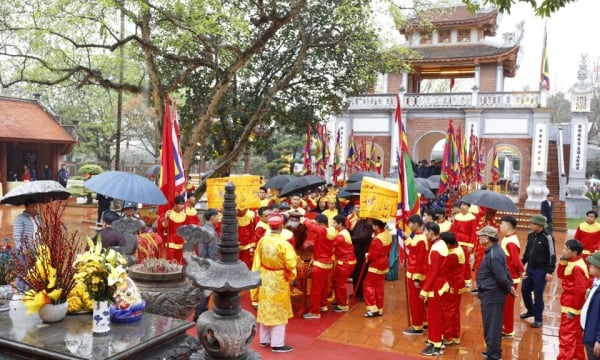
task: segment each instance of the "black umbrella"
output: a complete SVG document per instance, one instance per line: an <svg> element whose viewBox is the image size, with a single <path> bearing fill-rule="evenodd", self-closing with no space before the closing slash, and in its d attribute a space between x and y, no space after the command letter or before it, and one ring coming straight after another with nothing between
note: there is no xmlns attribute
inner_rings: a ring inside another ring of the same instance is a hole
<svg viewBox="0 0 600 360"><path fill-rule="evenodd" d="M427 179L421 178L415 178L416 186L417 186L417 190L421 195L421 196L426 198L429 199L435 199L435 195L434 194L430 189L430 183Z"/></svg>
<svg viewBox="0 0 600 360"><path fill-rule="evenodd" d="M265 188L281 190L284 186L292 180L297 178L296 176L290 175L276 175L268 180L265 185Z"/></svg>
<svg viewBox="0 0 600 360"><path fill-rule="evenodd" d="M346 189L342 189L338 192L337 196L340 198L347 198L358 197L360 196L360 192L358 191L347 191Z"/></svg>
<svg viewBox="0 0 600 360"><path fill-rule="evenodd" d="M374 172L366 171L362 171L364 172L358 172L353 174L348 178L347 183L351 183L360 181L365 177L371 177L379 179L380 179L384 178L379 174Z"/></svg>
<svg viewBox="0 0 600 360"><path fill-rule="evenodd" d="M326 181L319 177L314 175L305 175L307 176L297 177L289 182L282 188L280 192L280 196L287 196L296 193L300 193L326 184Z"/></svg>
<svg viewBox="0 0 600 360"><path fill-rule="evenodd" d="M499 211L516 213L520 212L511 199L504 195L490 190L474 190L459 200L471 204L479 205L488 208L495 209Z"/></svg>
<svg viewBox="0 0 600 360"><path fill-rule="evenodd" d="M40 203L48 202L54 200L65 200L70 197L70 193L58 182L51 180L40 180L36 181L26 182L14 189L10 191L0 200L0 204L22 205L27 199L33 199Z"/></svg>
<svg viewBox="0 0 600 360"><path fill-rule="evenodd" d="M348 184L343 190L345 190L349 192L360 192L362 183L362 180L354 182Z"/></svg>

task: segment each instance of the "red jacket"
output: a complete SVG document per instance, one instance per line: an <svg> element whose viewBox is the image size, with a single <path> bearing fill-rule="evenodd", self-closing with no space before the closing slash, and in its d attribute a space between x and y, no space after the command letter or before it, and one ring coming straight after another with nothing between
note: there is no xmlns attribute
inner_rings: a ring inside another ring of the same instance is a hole
<svg viewBox="0 0 600 360"><path fill-rule="evenodd" d="M560 301L562 313L568 313L569 312L576 315L580 313L586 299L586 292L591 283L587 265L582 256L578 256L570 260L560 260L557 272L559 277L562 281L562 292Z"/></svg>
<svg viewBox="0 0 600 360"><path fill-rule="evenodd" d="M457 213L454 217L454 221L451 227L451 231L456 235L456 239L460 246L461 246L473 249L477 243L477 238L475 233L477 228L477 220L475 216L469 212L468 214Z"/></svg>
<svg viewBox="0 0 600 360"><path fill-rule="evenodd" d="M321 268L330 269L333 267L333 242L328 233L328 228L311 220L305 219L304 224L308 232L314 240L313 261L313 265ZM307 239L308 241L308 234Z"/></svg>
<svg viewBox="0 0 600 360"><path fill-rule="evenodd" d="M356 257L354 251L354 247L352 243L351 236L347 229L344 229L335 236L333 240L334 250L334 254L336 258L338 264L342 265L345 264L356 264Z"/></svg>
<svg viewBox="0 0 600 360"><path fill-rule="evenodd" d="M600 247L600 223L589 224L585 222L579 225L573 238L581 242L584 248L583 254L587 255L592 254L597 251Z"/></svg>
<svg viewBox="0 0 600 360"><path fill-rule="evenodd" d="M445 242L440 239L442 238L437 238L432 242L428 257L427 270L425 277L425 281L422 285L420 295L430 298L436 296L440 296L449 290L449 285L443 273L443 270L445 266L445 262L448 255L448 248Z"/></svg>
<svg viewBox="0 0 600 360"><path fill-rule="evenodd" d="M369 246L368 252L368 272L379 274L386 274L389 270L389 255L391 248L392 237L390 231L384 230L375 235Z"/></svg>
<svg viewBox="0 0 600 360"><path fill-rule="evenodd" d="M240 251L244 250L248 250L255 247L256 241L254 231L255 233L255 217L253 211L248 210L241 216L237 216L238 226L238 236L240 247Z"/></svg>
<svg viewBox="0 0 600 360"><path fill-rule="evenodd" d="M520 243L516 233L505 235L501 242L501 246L506 256L507 267L511 274L511 278L513 279L513 284L517 284L521 282L521 274L525 272L524 267L521 261L520 247Z"/></svg>
<svg viewBox="0 0 600 360"><path fill-rule="evenodd" d="M404 241L405 251L407 255L406 258L406 275L408 279L423 281L425 278L427 258L429 250L429 244L424 232L416 232L413 238L409 238Z"/></svg>
<svg viewBox="0 0 600 360"><path fill-rule="evenodd" d="M459 245L448 246L448 254L441 269L441 271L447 282L449 287L449 292L453 294L461 294L467 291L465 286L464 277L464 269L466 258L464 251Z"/></svg>

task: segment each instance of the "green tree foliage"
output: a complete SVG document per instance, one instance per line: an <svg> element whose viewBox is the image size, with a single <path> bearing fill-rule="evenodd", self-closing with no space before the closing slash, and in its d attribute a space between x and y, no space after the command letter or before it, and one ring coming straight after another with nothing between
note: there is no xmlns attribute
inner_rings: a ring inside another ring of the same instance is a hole
<svg viewBox="0 0 600 360"><path fill-rule="evenodd" d="M569 122L571 118L571 105L570 101L566 98L564 93L558 92L548 98L547 104L547 108L552 109L551 116L551 123L562 123Z"/></svg>
<svg viewBox="0 0 600 360"><path fill-rule="evenodd" d="M220 161L215 176L228 170L230 166L247 147L249 139L257 134L256 147L268 138L270 129L282 120L304 129L307 121L314 121L343 107L342 94L352 95L364 92L374 83L379 47L368 0L338 1L277 0L265 2L206 0L178 1L131 0L73 1L5 0L0 4L1 70L0 84L4 87L26 83L51 86L72 86L82 90L91 85L113 91L120 90L133 94L143 94L154 109L156 138L160 137L164 98L171 93L180 100L183 140L184 164L191 166L200 148L204 156L214 155ZM120 64L125 68L125 81L118 81ZM124 17L124 35L120 30L121 12ZM122 60L119 55L121 48L125 54Z"/></svg>
<svg viewBox="0 0 600 360"><path fill-rule="evenodd" d="M553 13L566 6L569 3L577 1L575 0L541 0L543 1L535 0L483 0L483 5L494 5L502 12L510 13L511 8L515 3L520 2L530 4L537 16L548 17ZM462 2L468 6L472 11L475 11L481 7L473 0L462 0Z"/></svg>

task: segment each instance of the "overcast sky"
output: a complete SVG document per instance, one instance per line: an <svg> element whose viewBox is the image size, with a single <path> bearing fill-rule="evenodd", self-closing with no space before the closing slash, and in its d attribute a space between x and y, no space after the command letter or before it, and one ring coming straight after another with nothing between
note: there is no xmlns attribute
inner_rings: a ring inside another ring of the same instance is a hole
<svg viewBox="0 0 600 360"><path fill-rule="evenodd" d="M597 38L600 33L600 0L579 0L570 3L549 18L543 19L535 15L530 5L520 2L514 3L510 14L500 14L500 24L495 39L501 41L503 33L514 31L517 23L525 20L524 36L521 42L522 51L519 55L519 63L520 67L515 78L505 79L505 91L519 91L526 87L532 90L537 90L539 85L544 29L544 23L547 23L550 78L551 85L550 94L560 91L567 93L577 79L577 73L582 53L587 53L589 69L600 57L600 49ZM374 10L377 14L378 23L384 28L391 29L383 35L391 41L397 42L405 40L394 28L391 18L385 15L387 9L375 6Z"/></svg>

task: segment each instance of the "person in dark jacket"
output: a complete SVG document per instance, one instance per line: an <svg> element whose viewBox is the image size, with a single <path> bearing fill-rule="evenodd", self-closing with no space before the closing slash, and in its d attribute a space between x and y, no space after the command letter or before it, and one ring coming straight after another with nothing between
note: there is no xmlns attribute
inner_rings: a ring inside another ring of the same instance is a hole
<svg viewBox="0 0 600 360"><path fill-rule="evenodd" d="M502 329L504 306L507 295L516 296L516 291L512 285L512 279L508 270L504 252L498 243L498 234L496 228L492 226L486 226L475 233L479 236L479 242L485 249L485 253L483 259L476 276L478 292L481 303L481 308L484 336L486 344L486 350L484 354L487 359L502 359L502 350L501 344L502 338Z"/></svg>
<svg viewBox="0 0 600 360"><path fill-rule="evenodd" d="M364 278L366 274L365 270L362 277L360 275L365 263L365 254L368 250L373 234L373 229L371 221L368 219L360 217L360 209L357 213L359 219L351 232L351 238L354 248L355 255L357 260L357 263L351 275L355 292L355 299L359 301L363 301L362 283L364 282Z"/></svg>
<svg viewBox="0 0 600 360"><path fill-rule="evenodd" d="M126 245L126 240L125 235L121 233L116 231L112 228L112 223L120 218L118 214L114 211L108 210L103 213L102 218L102 223L103 229L97 234L92 238L93 242L101 241L103 248L109 248L116 247L117 251L121 252L121 248Z"/></svg>
<svg viewBox="0 0 600 360"><path fill-rule="evenodd" d="M530 221L532 230L528 235L526 248L522 258L522 262L526 269L521 291L523 297L523 301L527 311L521 314L519 318L524 319L535 317L531 327L538 328L543 326L543 314L544 306L543 295L546 283L550 279L555 269L556 263L555 243L554 239L545 229L548 225L546 219L543 215L533 215ZM534 296L532 299L532 291Z"/></svg>
<svg viewBox="0 0 600 360"><path fill-rule="evenodd" d="M552 234L553 230L553 215L554 203L553 198L554 198L552 194L548 194L546 200L542 201L541 206L541 215L543 215L546 219L546 229L549 234Z"/></svg>
<svg viewBox="0 0 600 360"><path fill-rule="evenodd" d="M97 218L97 222L99 225L102 219L102 214L106 211L110 210L111 204L113 198L99 193L96 194L96 199L98 203Z"/></svg>
<svg viewBox="0 0 600 360"><path fill-rule="evenodd" d="M583 341L587 355L588 360L600 360L600 274L600 251L596 251L593 255L586 257L589 264L590 275L594 277L593 285L589 293L582 309L580 318L581 326L584 330Z"/></svg>

